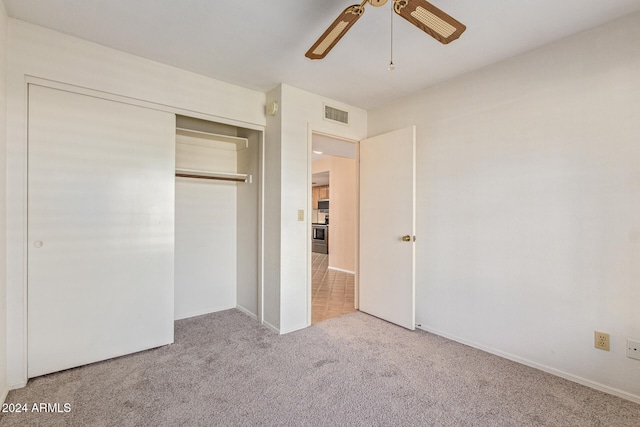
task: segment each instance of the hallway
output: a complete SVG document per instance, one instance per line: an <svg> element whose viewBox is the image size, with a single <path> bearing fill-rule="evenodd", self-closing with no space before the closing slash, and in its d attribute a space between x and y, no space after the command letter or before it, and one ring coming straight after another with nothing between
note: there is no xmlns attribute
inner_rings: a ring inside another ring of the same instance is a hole
<svg viewBox="0 0 640 427"><path fill-rule="evenodd" d="M357 311L354 307L354 287L355 279L353 274L328 269L328 255L313 252L312 257L313 264L312 271L312 324L349 313Z"/></svg>

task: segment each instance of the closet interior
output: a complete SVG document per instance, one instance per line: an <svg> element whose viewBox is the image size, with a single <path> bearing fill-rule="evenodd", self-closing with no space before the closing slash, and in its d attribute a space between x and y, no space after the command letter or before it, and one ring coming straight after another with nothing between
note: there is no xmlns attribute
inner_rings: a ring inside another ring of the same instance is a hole
<svg viewBox="0 0 640 427"><path fill-rule="evenodd" d="M260 278L259 259L260 164L262 132L254 130L177 115L176 120L175 238L175 320L237 307L253 317L259 318L259 282Z"/></svg>

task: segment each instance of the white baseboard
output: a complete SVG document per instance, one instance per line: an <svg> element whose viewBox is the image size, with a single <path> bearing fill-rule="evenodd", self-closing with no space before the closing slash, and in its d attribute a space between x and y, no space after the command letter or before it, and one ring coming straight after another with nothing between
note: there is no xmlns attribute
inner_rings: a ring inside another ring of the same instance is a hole
<svg viewBox="0 0 640 427"><path fill-rule="evenodd" d="M268 322L267 321L263 321L263 325L272 331L280 335L284 335L293 332L303 329L310 326L310 324L304 324L288 329L283 330L274 326Z"/></svg>
<svg viewBox="0 0 640 427"><path fill-rule="evenodd" d="M255 320L257 320L257 315L245 308L239 305L237 305L236 308L237 309L250 317Z"/></svg>
<svg viewBox="0 0 640 427"><path fill-rule="evenodd" d="M289 328L290 329L284 329L280 328L280 334L283 335L301 330L311 326L311 322L307 323L306 322L294 326Z"/></svg>
<svg viewBox="0 0 640 427"><path fill-rule="evenodd" d="M16 384L10 384L8 385L8 389L9 391L26 387L27 383L28 383L28 379L27 378L24 382L20 382Z"/></svg>
<svg viewBox="0 0 640 427"><path fill-rule="evenodd" d="M486 346L455 336L443 332L433 328L422 326L417 326L417 328L472 347L495 355L554 375L585 386L628 400L636 403L640 403L640 396L617 389L579 376L525 359L490 347Z"/></svg>
<svg viewBox="0 0 640 427"><path fill-rule="evenodd" d="M177 316L175 316L174 320L180 320L184 319L198 316L217 312L232 309L237 307L235 306L229 306L227 307L221 307L209 308L194 312L184 313Z"/></svg>
<svg viewBox="0 0 640 427"><path fill-rule="evenodd" d="M336 271L338 271L350 274L355 274L355 272L353 271L348 270L335 267L329 266L328 265L328 269Z"/></svg>
<svg viewBox="0 0 640 427"><path fill-rule="evenodd" d="M263 321L263 325L272 331L278 334L279 336L280 332L279 328L277 328L269 323L265 321Z"/></svg>

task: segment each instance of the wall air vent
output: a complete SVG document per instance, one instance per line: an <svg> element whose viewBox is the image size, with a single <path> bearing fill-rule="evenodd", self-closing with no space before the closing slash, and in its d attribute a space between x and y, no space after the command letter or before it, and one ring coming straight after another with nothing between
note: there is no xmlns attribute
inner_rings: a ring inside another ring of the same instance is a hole
<svg viewBox="0 0 640 427"><path fill-rule="evenodd" d="M324 116L325 120L327 120L340 123L345 125L349 125L349 112L338 109L325 104L324 107Z"/></svg>

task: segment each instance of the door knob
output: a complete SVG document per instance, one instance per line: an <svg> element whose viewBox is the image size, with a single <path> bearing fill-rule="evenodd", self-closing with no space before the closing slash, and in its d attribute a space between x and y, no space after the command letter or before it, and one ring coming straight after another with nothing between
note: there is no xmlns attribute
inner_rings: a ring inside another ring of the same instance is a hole
<svg viewBox="0 0 640 427"><path fill-rule="evenodd" d="M35 248L41 248L43 246L43 242L41 241L35 241L33 244Z"/></svg>
<svg viewBox="0 0 640 427"><path fill-rule="evenodd" d="M402 236L402 241L405 242L410 242L411 240L411 236L409 235L406 235Z"/></svg>

